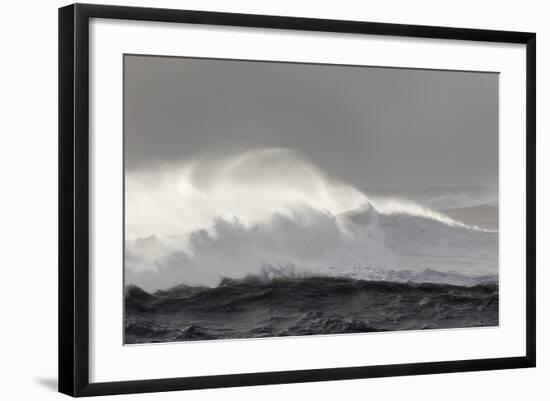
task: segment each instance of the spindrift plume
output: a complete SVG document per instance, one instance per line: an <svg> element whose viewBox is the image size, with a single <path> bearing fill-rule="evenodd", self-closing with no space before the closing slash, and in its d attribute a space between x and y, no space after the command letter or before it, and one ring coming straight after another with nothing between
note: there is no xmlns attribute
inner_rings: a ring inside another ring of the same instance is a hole
<svg viewBox="0 0 550 401"><path fill-rule="evenodd" d="M154 235L161 237L186 234L196 230L210 227L215 219L221 218L231 220L236 217L245 226L270 218L275 213L289 215L294 211L305 207L335 215L358 208L367 202L365 195L351 186L328 177L301 153L288 149L270 148L254 150L227 156L203 156L182 165L165 165L152 170L128 172L126 176L126 237L132 239Z"/></svg>

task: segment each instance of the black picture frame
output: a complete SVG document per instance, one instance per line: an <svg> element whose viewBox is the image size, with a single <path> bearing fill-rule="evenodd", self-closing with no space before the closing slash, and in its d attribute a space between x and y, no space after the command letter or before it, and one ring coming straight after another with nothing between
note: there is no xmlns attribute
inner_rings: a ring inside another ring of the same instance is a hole
<svg viewBox="0 0 550 401"><path fill-rule="evenodd" d="M536 126L536 37L534 33L424 26L226 13L81 4L74 4L59 9L59 343L59 391L72 396L86 396L228 387L351 379L534 367L536 362L536 289L535 285L536 273L535 247L536 239L536 170ZM89 22L91 18L151 21L214 25L395 36L526 44L526 191L526 276L526 355L517 357L387 365L222 375L95 383L89 382L89 177L89 80L88 76L89 46Z"/></svg>

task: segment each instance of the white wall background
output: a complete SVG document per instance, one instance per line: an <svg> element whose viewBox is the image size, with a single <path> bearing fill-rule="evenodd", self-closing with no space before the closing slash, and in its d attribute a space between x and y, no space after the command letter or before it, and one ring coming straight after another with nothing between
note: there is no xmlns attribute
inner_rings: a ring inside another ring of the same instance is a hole
<svg viewBox="0 0 550 401"><path fill-rule="evenodd" d="M69 3L56 0L40 1L4 2L0 19L2 54L0 81L0 94L2 101L0 148L0 245L1 286L0 291L0 398L7 400L40 400L61 399L66 397L56 393L57 359L57 8ZM550 276L544 267L550 262L550 214L544 205L550 203L550 183L544 180L550 174L549 139L545 136L550 121L545 111L550 108L550 81L545 73L550 67L550 10L543 1L466 0L450 2L432 0L340 1L282 0L261 2L250 0L196 0L122 1L108 0L112 4L164 7L281 15L494 29L532 31L537 33L538 55L538 145L538 368L532 369L361 380L157 394L123 396L127 399L173 400L185 397L190 400L259 400L302 399L333 400L338 398L432 400L550 400L550 354L548 329L550 298L544 289L550 285Z"/></svg>

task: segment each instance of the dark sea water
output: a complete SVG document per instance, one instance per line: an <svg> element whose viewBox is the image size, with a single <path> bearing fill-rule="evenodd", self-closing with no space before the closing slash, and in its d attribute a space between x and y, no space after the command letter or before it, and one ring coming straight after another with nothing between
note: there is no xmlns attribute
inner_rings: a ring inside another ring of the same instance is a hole
<svg viewBox="0 0 550 401"><path fill-rule="evenodd" d="M331 334L357 333L385 331L496 326L499 322L499 299L498 284L491 282L470 286L460 286L445 284L372 281L333 277L281 278L266 281L255 277L249 277L239 280L225 279L215 288L180 285L164 291L149 293L136 286L128 286L125 290L125 342L129 344L163 342Z"/></svg>

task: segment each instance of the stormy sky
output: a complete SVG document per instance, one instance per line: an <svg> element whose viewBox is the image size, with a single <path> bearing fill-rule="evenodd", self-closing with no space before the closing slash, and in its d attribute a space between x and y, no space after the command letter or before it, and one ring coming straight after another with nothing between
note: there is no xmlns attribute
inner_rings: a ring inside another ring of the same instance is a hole
<svg viewBox="0 0 550 401"><path fill-rule="evenodd" d="M143 170L161 163L184 161L199 155L242 151L255 148L290 148L303 153L328 175L346 182L358 188L474 185L495 188L498 180L498 73L486 73L302 64L140 56L125 56L124 78L125 90L125 171Z"/></svg>

